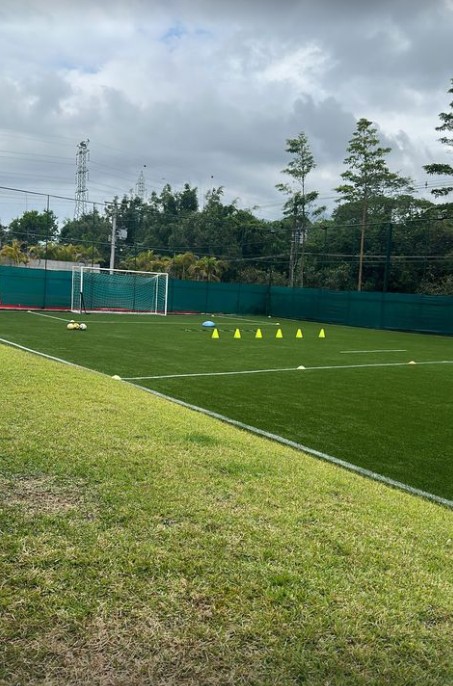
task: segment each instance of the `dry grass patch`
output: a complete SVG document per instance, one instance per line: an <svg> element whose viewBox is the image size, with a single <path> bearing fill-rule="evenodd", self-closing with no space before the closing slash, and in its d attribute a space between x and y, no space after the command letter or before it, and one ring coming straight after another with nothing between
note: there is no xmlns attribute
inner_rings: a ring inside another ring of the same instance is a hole
<svg viewBox="0 0 453 686"><path fill-rule="evenodd" d="M0 478L0 501L5 505L18 508L28 516L64 514L76 510L82 513L86 508L86 499L84 493L86 485L83 481L74 479L62 481L61 479L47 475L32 476L22 475L8 478Z"/></svg>

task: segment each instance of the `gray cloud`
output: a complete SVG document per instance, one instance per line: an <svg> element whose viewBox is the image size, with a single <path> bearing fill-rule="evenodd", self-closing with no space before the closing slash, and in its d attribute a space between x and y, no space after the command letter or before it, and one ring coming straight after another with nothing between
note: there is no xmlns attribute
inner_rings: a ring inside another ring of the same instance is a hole
<svg viewBox="0 0 453 686"><path fill-rule="evenodd" d="M283 200L275 187L287 162L286 139L305 131L317 163L312 182L327 198L338 183L347 146L358 118L365 116L378 125L384 142L392 147L391 167L424 181L422 165L447 154L437 142L438 113L448 108L453 10L450 0L383 0L373 3L360 0L289 0L259 1L157 0L152 3L139 0L78 0L30 0L19 3L4 0L0 8L0 150L0 185L60 194L74 194L76 144L83 139L91 139L89 198L101 202L130 191L145 163L148 189L161 187L165 181L177 186L189 181L204 190L213 182L224 186L226 199L239 197L242 206L260 205L263 216L277 217ZM23 205L0 189L0 218L5 222L23 210Z"/></svg>

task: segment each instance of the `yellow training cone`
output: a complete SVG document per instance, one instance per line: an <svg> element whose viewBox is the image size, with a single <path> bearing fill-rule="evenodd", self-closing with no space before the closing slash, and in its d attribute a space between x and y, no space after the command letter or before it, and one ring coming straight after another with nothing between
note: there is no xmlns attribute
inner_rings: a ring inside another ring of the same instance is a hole
<svg viewBox="0 0 453 686"><path fill-rule="evenodd" d="M235 339L239 339L241 338L241 334L239 329L236 329L234 333L234 337Z"/></svg>
<svg viewBox="0 0 453 686"><path fill-rule="evenodd" d="M276 333L276 338L283 338L283 334L281 329L279 328Z"/></svg>
<svg viewBox="0 0 453 686"><path fill-rule="evenodd" d="M220 338L219 337L219 333L217 329L218 328L214 328L211 338L216 339Z"/></svg>
<svg viewBox="0 0 453 686"><path fill-rule="evenodd" d="M260 339L264 338L263 337L262 334L261 329L258 328L255 335L255 338Z"/></svg>
<svg viewBox="0 0 453 686"><path fill-rule="evenodd" d="M320 331L319 336L319 338L323 339L326 338L325 332L323 327Z"/></svg>
<svg viewBox="0 0 453 686"><path fill-rule="evenodd" d="M296 338L303 338L303 334L300 328L299 328L296 333Z"/></svg>

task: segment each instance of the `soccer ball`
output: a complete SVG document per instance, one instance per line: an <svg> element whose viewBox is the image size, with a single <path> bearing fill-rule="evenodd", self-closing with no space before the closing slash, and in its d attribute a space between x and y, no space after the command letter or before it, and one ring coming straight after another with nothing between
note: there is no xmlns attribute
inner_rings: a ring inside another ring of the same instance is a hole
<svg viewBox="0 0 453 686"><path fill-rule="evenodd" d="M80 323L79 328L79 329L84 331L85 330L87 329L87 325L84 323Z"/></svg>
<svg viewBox="0 0 453 686"><path fill-rule="evenodd" d="M80 326L78 322L74 322L73 327L73 329L77 330L81 327Z"/></svg>
<svg viewBox="0 0 453 686"><path fill-rule="evenodd" d="M66 328L69 330L73 330L74 328L74 323L72 322L70 322L68 323Z"/></svg>

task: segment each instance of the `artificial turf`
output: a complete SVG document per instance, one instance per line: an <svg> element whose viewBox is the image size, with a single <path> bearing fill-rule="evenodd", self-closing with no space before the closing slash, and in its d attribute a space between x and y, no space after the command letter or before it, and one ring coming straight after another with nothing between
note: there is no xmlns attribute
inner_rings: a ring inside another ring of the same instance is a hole
<svg viewBox="0 0 453 686"><path fill-rule="evenodd" d="M67 331L66 324L74 315L62 313L1 312L0 317L0 337L110 375L117 375L134 383L282 437L446 499L453 498L453 340L448 337L352 328L307 322L218 316L209 318L216 324L219 338L212 338L212 329L202 328L207 315L155 317L92 314L85 317L87 332ZM318 337L322 328L326 338ZM256 338L259 328L263 338Z"/></svg>

